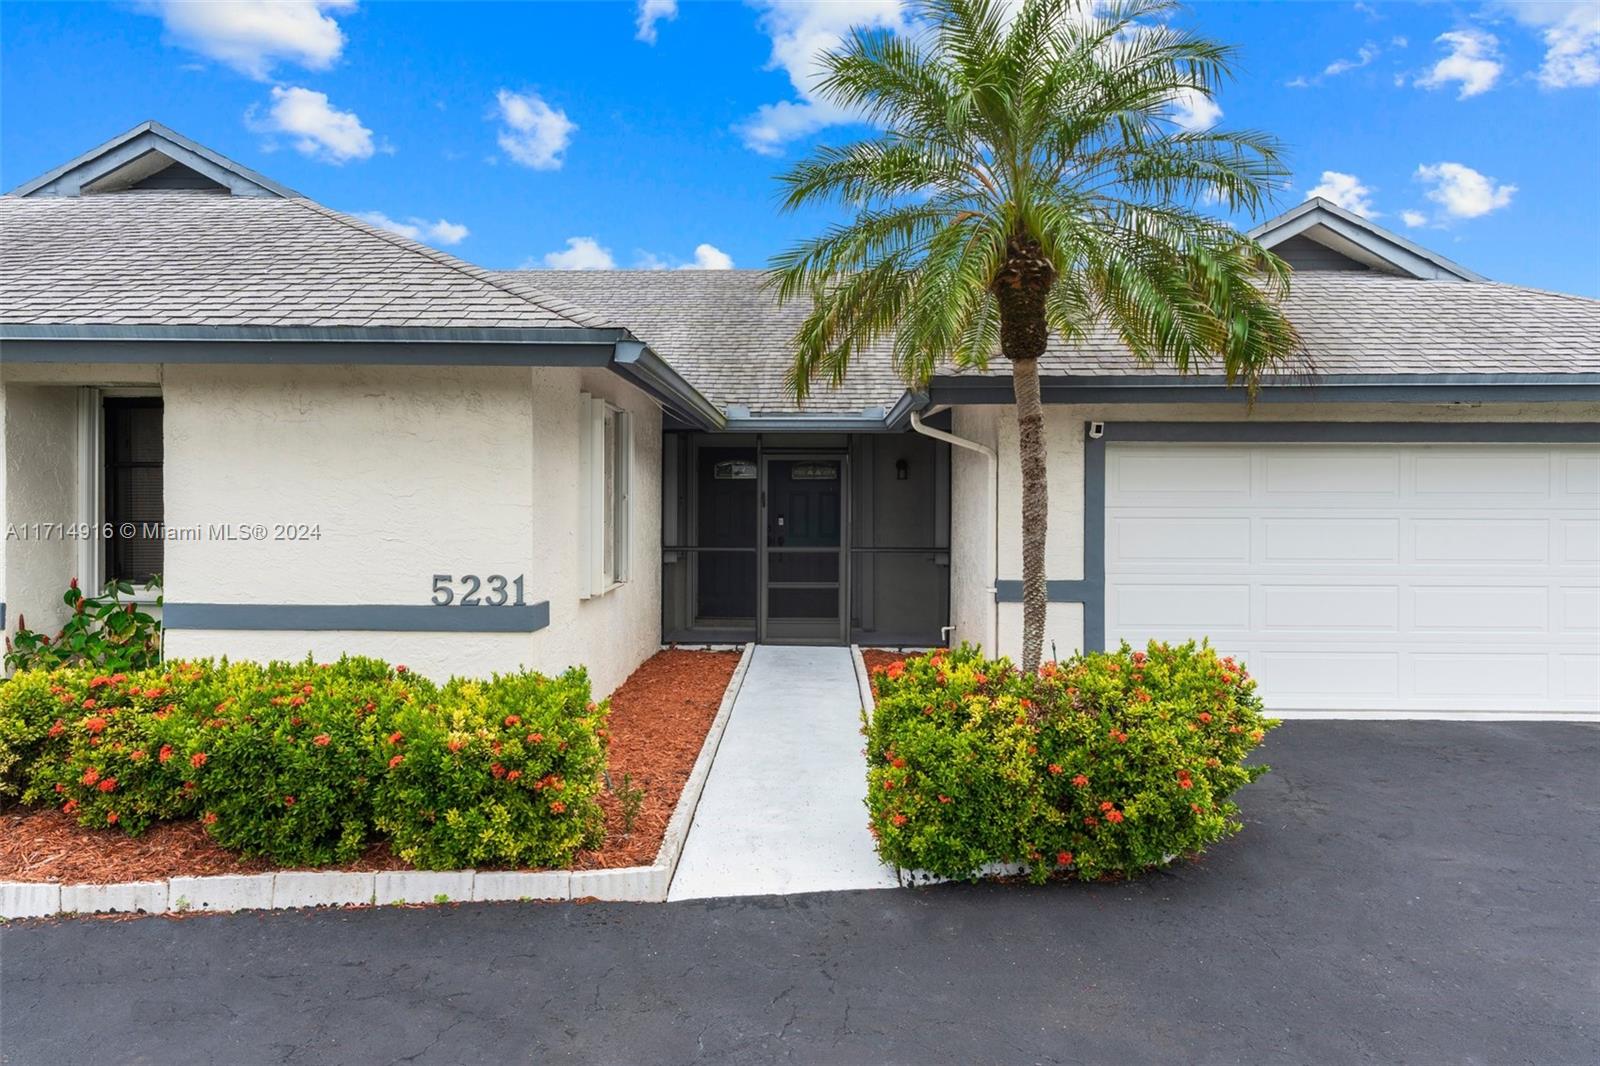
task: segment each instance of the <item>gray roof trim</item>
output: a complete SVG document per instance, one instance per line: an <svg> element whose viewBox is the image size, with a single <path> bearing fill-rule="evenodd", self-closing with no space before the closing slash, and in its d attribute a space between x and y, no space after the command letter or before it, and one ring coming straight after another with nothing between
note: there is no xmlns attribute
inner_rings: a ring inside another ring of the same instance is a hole
<svg viewBox="0 0 1600 1066"><path fill-rule="evenodd" d="M0 341L139 341L143 342L270 343L289 341L324 343L365 342L421 344L436 343L509 344L554 343L611 344L630 337L626 330L613 328L542 326L520 327L495 326L473 327L436 326L422 327L386 326L253 326L105 324L18 324L0 324Z"/></svg>
<svg viewBox="0 0 1600 1066"><path fill-rule="evenodd" d="M1536 402L1600 400L1600 374L1449 374L1366 374L1301 377L1263 381L1257 402L1337 403L1342 402ZM1048 376L1041 379L1042 401L1053 404L1113 403L1246 403L1245 390L1216 375L1192 376L1154 374L1138 377L1123 375ZM932 379L928 389L928 401L941 405L1012 404L1014 400L1010 376L973 377L949 376Z"/></svg>
<svg viewBox="0 0 1600 1066"><path fill-rule="evenodd" d="M514 366L611 366L614 344L609 341L559 341L486 344L469 341L316 341L283 340L274 342L223 340L203 344L190 340L0 340L0 362L48 364L293 365Z"/></svg>
<svg viewBox="0 0 1600 1066"><path fill-rule="evenodd" d="M1314 197L1292 209L1250 230L1247 235L1269 249L1282 242L1320 225L1356 245L1374 257L1413 277L1421 279L1448 277L1456 280L1480 282L1487 278L1333 203L1319 197Z"/></svg>
<svg viewBox="0 0 1600 1066"><path fill-rule="evenodd" d="M38 195L77 196L84 186L128 164L151 150L155 150L229 188L233 195L296 198L302 195L150 119L32 180L20 185L7 194L20 197Z"/></svg>
<svg viewBox="0 0 1600 1066"><path fill-rule="evenodd" d="M722 430L728 421L719 409L658 355L641 342L632 338L617 342L612 368L619 374L650 394L683 419L704 430Z"/></svg>
<svg viewBox="0 0 1600 1066"><path fill-rule="evenodd" d="M729 432L819 432L886 433L903 431L908 424L910 412L928 406L929 398L921 393L907 389L891 408L871 407L854 414L824 413L766 414L752 415L741 405L729 405L725 428Z"/></svg>

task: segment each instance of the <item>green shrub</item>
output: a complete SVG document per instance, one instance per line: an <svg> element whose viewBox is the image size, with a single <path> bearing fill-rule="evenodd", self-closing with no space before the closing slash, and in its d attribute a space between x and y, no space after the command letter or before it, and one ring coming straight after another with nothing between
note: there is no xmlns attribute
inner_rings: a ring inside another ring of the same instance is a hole
<svg viewBox="0 0 1600 1066"><path fill-rule="evenodd" d="M347 657L334 664L223 664L208 669L187 703L193 726L181 756L194 783L202 825L220 844L251 856L262 856L284 865L319 865L353 860L372 838L372 785L384 769L375 757L388 722L416 691L432 691L427 682L395 673L384 662Z"/></svg>
<svg viewBox="0 0 1600 1066"><path fill-rule="evenodd" d="M603 836L603 815L596 799L605 758L604 721L610 707L591 702L587 672L576 668L554 679L533 673L498 675L489 681L453 680L429 700L416 700L397 708L384 743L385 771L375 798L378 826L391 837L400 856L422 868L457 868L481 865L559 866L569 864L580 847L597 846Z"/></svg>
<svg viewBox="0 0 1600 1066"><path fill-rule="evenodd" d="M24 616L18 615L15 638L6 640L5 666L17 670L45 670L68 666L82 666L108 673L159 667L161 656L161 625L152 615L120 597L133 595L133 585L124 581L110 582L99 596L84 597L75 577L61 599L73 612L55 638L28 629ZM161 605L161 580L156 576L146 587L146 591L157 593L155 604Z"/></svg>
<svg viewBox="0 0 1600 1066"><path fill-rule="evenodd" d="M1241 829L1231 794L1267 769L1242 763L1276 722L1263 717L1263 706L1244 667L1192 642L1178 647L1152 642L1147 649L1084 654L1064 663L1045 663L1038 674L1021 674L1006 659L986 660L972 647L932 653L874 672L878 701L867 722L871 824L882 859L898 868L926 870L945 877L970 877L989 863L1022 863L1037 882L1058 871L1085 879L1135 875L1179 855L1189 855Z"/></svg>
<svg viewBox="0 0 1600 1066"><path fill-rule="evenodd" d="M0 688L0 702L30 705L27 713L36 723L49 708L38 699L41 689L56 706L26 773L25 799L32 803L55 803L84 826L117 828L137 836L154 821L184 816L194 809L193 785L174 756L184 743L189 727L179 708L179 682L171 671L153 670L112 674L68 669L20 673Z"/></svg>

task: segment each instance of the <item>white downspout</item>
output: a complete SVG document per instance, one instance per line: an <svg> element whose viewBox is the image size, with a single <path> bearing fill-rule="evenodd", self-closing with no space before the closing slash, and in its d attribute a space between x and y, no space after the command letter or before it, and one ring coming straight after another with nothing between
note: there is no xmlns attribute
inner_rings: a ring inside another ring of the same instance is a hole
<svg viewBox="0 0 1600 1066"><path fill-rule="evenodd" d="M991 521L991 562L989 587L985 591L990 601L990 608L984 652L991 657L997 655L999 606L997 589L999 565L998 464L996 451L986 445L927 426L922 422L919 412L912 410L909 417L911 427L917 433L951 445L980 453L987 459L989 470L988 508Z"/></svg>

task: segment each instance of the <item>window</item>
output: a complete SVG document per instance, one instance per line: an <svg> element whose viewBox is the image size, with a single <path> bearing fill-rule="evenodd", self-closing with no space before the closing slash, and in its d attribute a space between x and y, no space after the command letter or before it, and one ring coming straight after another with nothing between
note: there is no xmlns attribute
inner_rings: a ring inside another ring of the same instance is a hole
<svg viewBox="0 0 1600 1066"><path fill-rule="evenodd" d="M104 539L103 581L122 580L143 587L163 569L163 438L162 401L156 397L106 398L103 410L104 469L102 523L116 534Z"/></svg>
<svg viewBox="0 0 1600 1066"><path fill-rule="evenodd" d="M630 472L632 455L631 416L597 397L580 393L580 458L579 503L580 597L598 596L628 579L630 558L629 517Z"/></svg>

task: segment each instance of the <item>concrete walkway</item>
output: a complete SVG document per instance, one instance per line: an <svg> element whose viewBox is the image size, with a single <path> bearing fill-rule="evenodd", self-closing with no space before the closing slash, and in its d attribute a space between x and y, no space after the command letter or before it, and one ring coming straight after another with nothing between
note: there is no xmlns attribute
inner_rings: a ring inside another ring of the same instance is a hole
<svg viewBox="0 0 1600 1066"><path fill-rule="evenodd" d="M859 697L849 648L758 646L755 652L711 769L669 892L669 900L886 887L897 885L892 871L878 861L868 832Z"/></svg>

